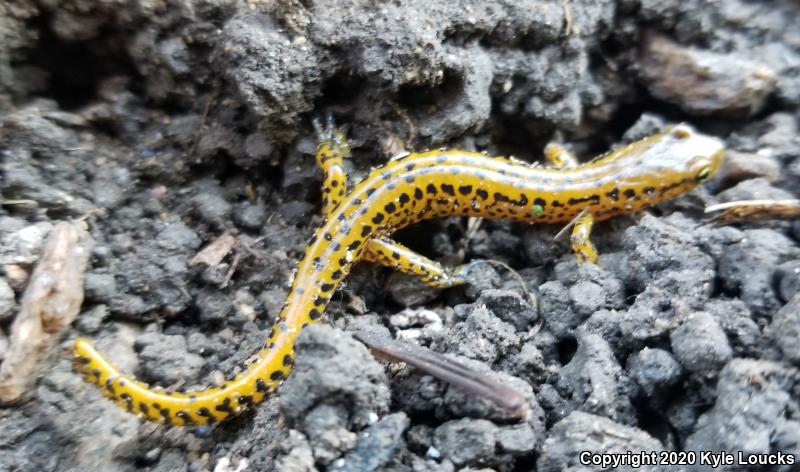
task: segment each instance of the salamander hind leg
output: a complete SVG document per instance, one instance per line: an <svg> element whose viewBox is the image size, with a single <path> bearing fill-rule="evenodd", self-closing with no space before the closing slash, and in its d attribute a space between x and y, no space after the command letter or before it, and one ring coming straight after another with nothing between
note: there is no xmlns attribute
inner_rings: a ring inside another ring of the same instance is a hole
<svg viewBox="0 0 800 472"><path fill-rule="evenodd" d="M317 136L318 143L315 156L317 163L324 172L323 187L323 215L329 215L341 201L347 192L347 177L343 165L343 159L351 153L344 133L336 129L331 114L327 114L324 125L317 119L311 120Z"/></svg>
<svg viewBox="0 0 800 472"><path fill-rule="evenodd" d="M598 256L596 249L590 239L591 233L594 223L594 217L590 212L577 218L574 225L571 237L571 245L580 263L596 263Z"/></svg>
<svg viewBox="0 0 800 472"><path fill-rule="evenodd" d="M393 268L410 275L417 276L427 285L438 288L447 288L467 283L465 276L466 270L459 268L448 270L439 263L417 253L406 247L388 238L376 238L369 241L364 256L365 260Z"/></svg>

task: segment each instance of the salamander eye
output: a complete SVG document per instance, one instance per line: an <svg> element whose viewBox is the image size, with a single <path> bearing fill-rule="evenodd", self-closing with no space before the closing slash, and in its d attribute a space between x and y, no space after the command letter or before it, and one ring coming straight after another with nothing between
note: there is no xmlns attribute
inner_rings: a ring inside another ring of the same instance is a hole
<svg viewBox="0 0 800 472"><path fill-rule="evenodd" d="M705 166L699 171L697 175L697 179L699 182L703 182L707 180L710 177L711 173L711 169L709 166Z"/></svg>

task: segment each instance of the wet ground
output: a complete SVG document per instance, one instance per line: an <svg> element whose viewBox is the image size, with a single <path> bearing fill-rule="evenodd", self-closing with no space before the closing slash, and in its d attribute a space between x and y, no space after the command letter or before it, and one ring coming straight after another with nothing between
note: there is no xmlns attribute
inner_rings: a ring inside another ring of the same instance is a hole
<svg viewBox="0 0 800 472"><path fill-rule="evenodd" d="M48 233L58 221L84 219L93 240L81 313L56 348L42 357L42 374L21 402L0 408L0 470L307 471L583 470L578 452L704 451L793 454L800 461L800 221L726 227L699 226L705 205L748 198L797 198L800 180L800 35L797 2L603 0L370 2L356 1L69 0L61 2L19 0L0 4L0 360L31 268ZM346 163L353 180L401 151L456 146L538 162L549 139L565 141L584 159L682 120L725 140L730 151L726 168L706 186L636 217L617 218L597 228L600 266L578 265L555 228L486 221L474 232L461 217L432 222L404 231L398 238L426 254L449 262L501 260L515 271L479 261L475 285L441 292L427 291L386 270L362 263L333 300L323 324L308 328L298 342L297 368L276 396L250 413L215 428L182 429L146 424L110 403L73 371L69 349L75 336L88 336L123 369L160 385L209 385L237 370L260 345L283 301L294 266L320 216L320 173L314 163L311 118L330 110L350 135L354 154ZM414 340L488 373L526 395L532 413L524 422L411 368L380 361L350 335L357 329ZM227 232L236 235L235 252L213 267L191 263L198 251ZM774 465L762 470L797 470L797 466Z"/></svg>

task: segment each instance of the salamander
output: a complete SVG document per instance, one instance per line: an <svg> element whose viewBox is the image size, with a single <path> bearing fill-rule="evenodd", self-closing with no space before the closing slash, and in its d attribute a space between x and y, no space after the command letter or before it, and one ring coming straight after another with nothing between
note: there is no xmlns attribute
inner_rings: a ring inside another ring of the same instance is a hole
<svg viewBox="0 0 800 472"><path fill-rule="evenodd" d="M725 153L721 140L698 133L686 124L674 125L657 134L609 152L581 166L563 146L548 146L544 152L551 166L535 166L521 161L458 150L441 150L410 154L379 167L349 191L342 161L349 150L343 134L336 130L331 122L317 128L320 139L315 158L324 172L323 188L325 220L310 239L298 265L287 298L256 360L232 380L222 385L184 393L154 388L120 372L81 337L76 340L74 354L77 367L108 396L125 408L149 420L178 425L195 425L221 422L261 402L281 384L291 372L295 360L294 341L305 326L320 321L336 288L359 260L371 261L416 275L432 286L449 287L467 282L460 269L450 270L390 239L394 231L423 220L454 215L519 221L529 223L573 223L571 244L580 262L593 263L598 256L589 238L594 223L622 214L628 214L682 194L702 183L717 171Z"/></svg>

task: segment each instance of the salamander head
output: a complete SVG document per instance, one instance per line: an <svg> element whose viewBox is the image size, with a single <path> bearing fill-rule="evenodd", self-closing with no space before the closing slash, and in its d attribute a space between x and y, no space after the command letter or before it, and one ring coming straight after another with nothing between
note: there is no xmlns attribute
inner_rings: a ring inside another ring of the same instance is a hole
<svg viewBox="0 0 800 472"><path fill-rule="evenodd" d="M622 166L624 170L617 182L620 187L636 190L649 188L661 191L653 192L647 200L650 204L670 198L687 191L708 180L719 168L724 156L724 146L721 140L698 132L686 124L679 124L665 128L662 132L636 142L623 149L617 154L617 158L624 162Z"/></svg>
<svg viewBox="0 0 800 472"><path fill-rule="evenodd" d="M686 124L678 124L665 129L652 149L652 154L645 159L642 164L647 167L654 166L661 170L666 178L670 180L679 180L688 183L700 184L706 181L717 172L722 162L725 150L722 141L716 138L699 133Z"/></svg>
<svg viewBox="0 0 800 472"><path fill-rule="evenodd" d="M685 124L681 124L671 127L668 131L670 135L685 142L680 144L676 144L677 152L692 156L687 163L686 169L689 175L686 177L694 177L698 183L703 183L718 171L724 157L725 150L722 141L716 138L698 133Z"/></svg>

